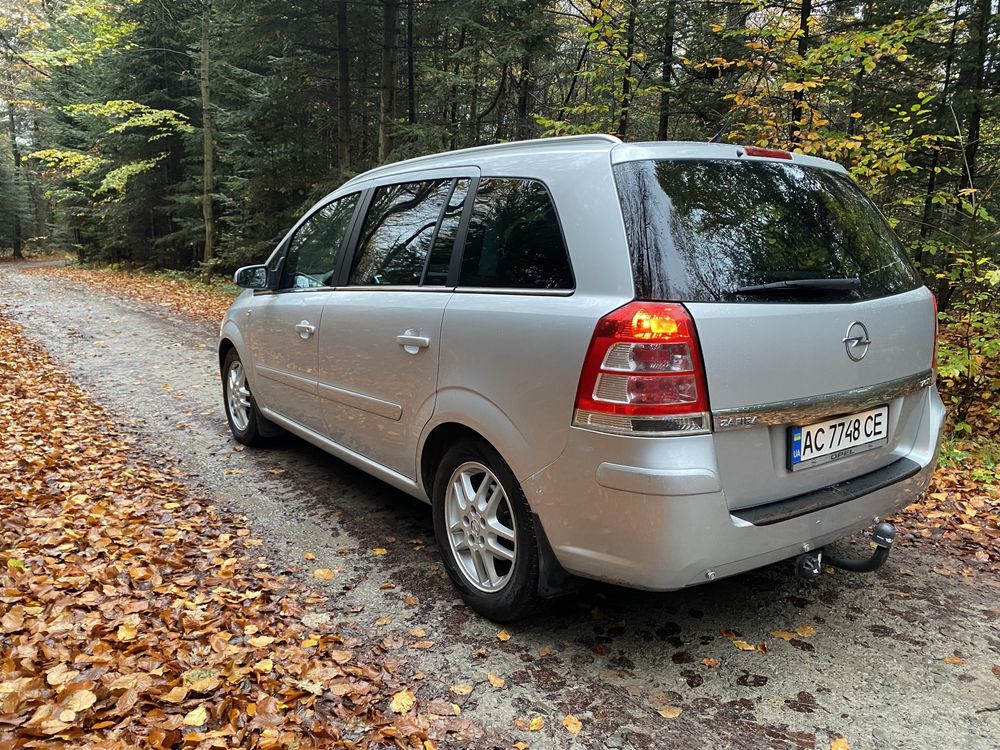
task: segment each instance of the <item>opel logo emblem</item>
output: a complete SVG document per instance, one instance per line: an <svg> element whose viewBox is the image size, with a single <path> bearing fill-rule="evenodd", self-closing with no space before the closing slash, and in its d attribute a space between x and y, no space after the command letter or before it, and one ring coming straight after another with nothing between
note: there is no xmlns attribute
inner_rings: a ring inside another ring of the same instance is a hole
<svg viewBox="0 0 1000 750"><path fill-rule="evenodd" d="M857 362L863 359L867 353L871 342L868 331L865 325L859 321L856 321L851 324L843 341L848 357L853 361Z"/></svg>

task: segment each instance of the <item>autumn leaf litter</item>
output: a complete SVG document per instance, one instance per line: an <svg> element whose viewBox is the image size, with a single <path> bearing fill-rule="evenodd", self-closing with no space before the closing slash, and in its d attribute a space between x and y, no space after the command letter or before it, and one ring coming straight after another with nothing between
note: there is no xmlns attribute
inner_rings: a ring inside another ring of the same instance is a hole
<svg viewBox="0 0 1000 750"><path fill-rule="evenodd" d="M447 688L421 683L407 659L406 647L392 647L356 626L315 619L315 631L303 624L303 615L326 604L322 593L272 570L258 538L207 500L191 496L174 477L174 467L147 459L118 432L105 413L11 322L0 320L0 504L0 748L39 746L188 747L432 747L443 738L462 746L482 731L433 694Z"/></svg>

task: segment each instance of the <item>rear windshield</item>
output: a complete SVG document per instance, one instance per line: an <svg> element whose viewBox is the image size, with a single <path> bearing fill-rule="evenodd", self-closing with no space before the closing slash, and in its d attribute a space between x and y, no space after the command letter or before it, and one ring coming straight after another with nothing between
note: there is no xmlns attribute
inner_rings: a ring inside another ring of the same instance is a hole
<svg viewBox="0 0 1000 750"><path fill-rule="evenodd" d="M921 283L891 228L876 207L846 175L824 169L771 161L727 160L660 160L623 163L614 168L626 229L638 298L652 300L746 302L840 302L875 298L913 290ZM751 290L747 287L790 282L778 289ZM841 284L822 281L831 279L858 279Z"/></svg>

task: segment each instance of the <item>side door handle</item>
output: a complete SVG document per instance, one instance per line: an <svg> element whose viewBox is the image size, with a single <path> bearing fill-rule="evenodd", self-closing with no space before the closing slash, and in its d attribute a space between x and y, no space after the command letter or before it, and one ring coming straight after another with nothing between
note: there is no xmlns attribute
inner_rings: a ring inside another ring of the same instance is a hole
<svg viewBox="0 0 1000 750"><path fill-rule="evenodd" d="M295 325L295 328L301 338L308 339L316 330L316 326L310 323L306 320L302 320L301 322Z"/></svg>
<svg viewBox="0 0 1000 750"><path fill-rule="evenodd" d="M430 347L430 337L420 335L418 330L414 329L409 329L402 334L396 337L397 343L402 346L407 353L412 354L417 354L420 349Z"/></svg>

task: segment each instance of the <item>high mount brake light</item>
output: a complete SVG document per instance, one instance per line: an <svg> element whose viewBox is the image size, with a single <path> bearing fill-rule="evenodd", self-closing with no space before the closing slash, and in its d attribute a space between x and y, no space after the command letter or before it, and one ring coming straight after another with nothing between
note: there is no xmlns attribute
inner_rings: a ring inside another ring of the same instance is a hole
<svg viewBox="0 0 1000 750"><path fill-rule="evenodd" d="M654 434L706 432L709 424L707 390L694 323L686 309L679 304L632 302L607 315L598 322L581 373L574 414L574 425L617 434Z"/></svg>
<svg viewBox="0 0 1000 750"><path fill-rule="evenodd" d="M748 146L743 148L746 155L749 156L776 158L791 160L793 158L791 152L775 149L771 149L753 146Z"/></svg>

